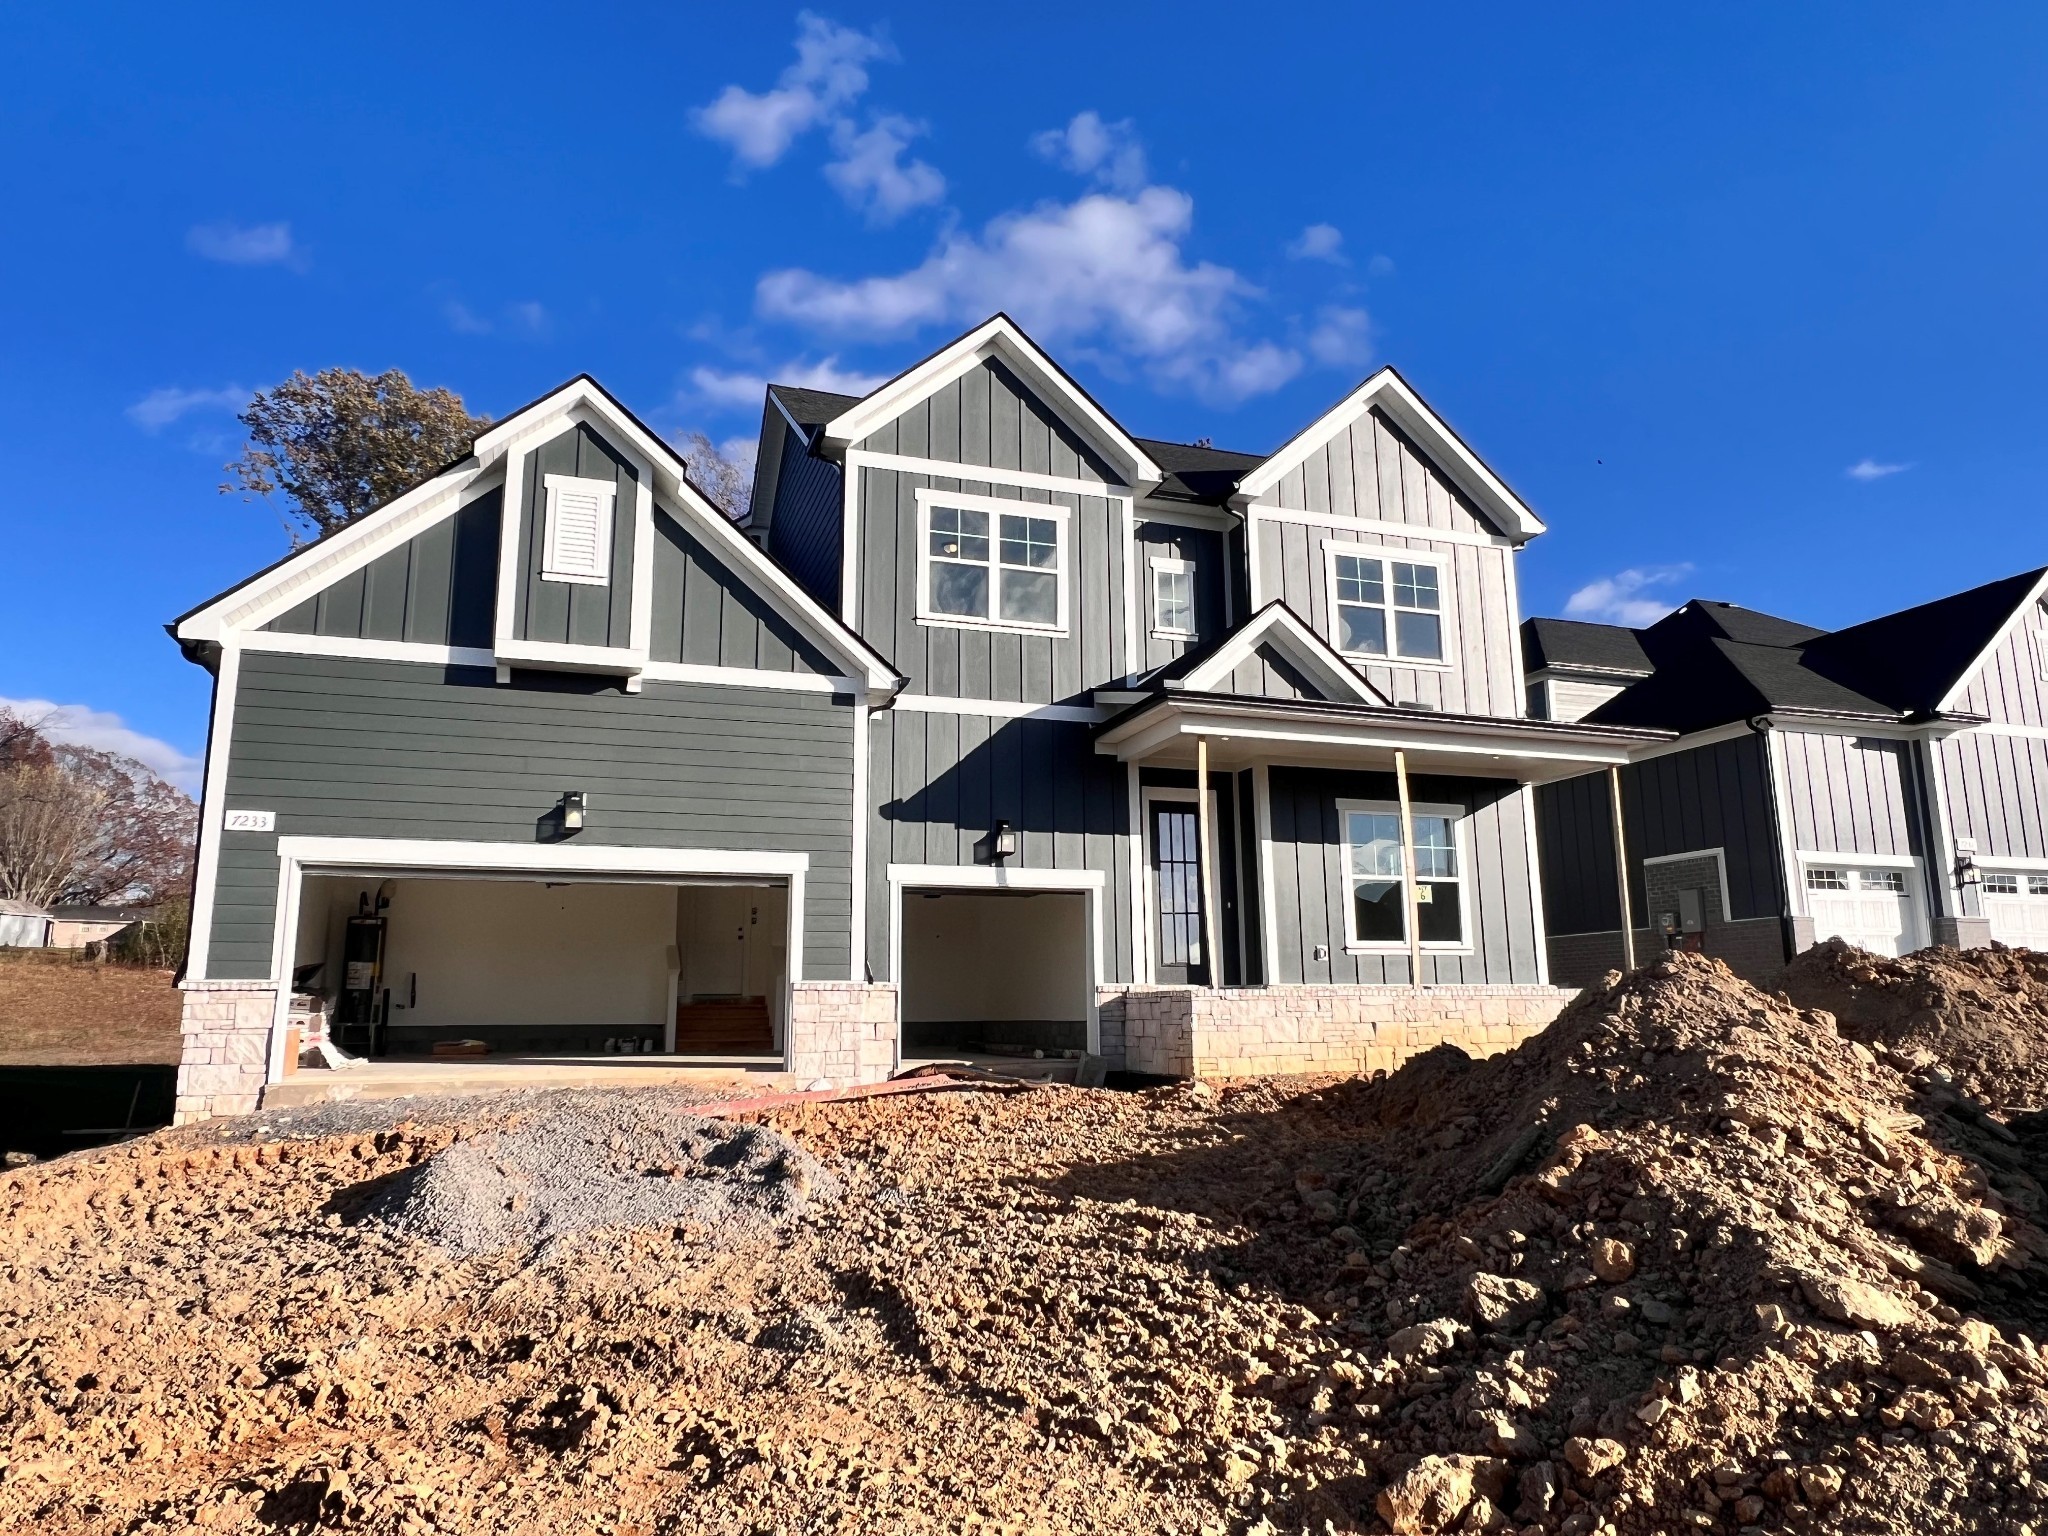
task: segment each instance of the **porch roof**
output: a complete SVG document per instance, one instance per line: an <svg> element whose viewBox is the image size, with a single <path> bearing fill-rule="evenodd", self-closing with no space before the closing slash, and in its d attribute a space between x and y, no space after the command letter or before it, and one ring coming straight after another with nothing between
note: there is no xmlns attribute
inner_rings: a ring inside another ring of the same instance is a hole
<svg viewBox="0 0 2048 1536"><path fill-rule="evenodd" d="M1208 692L1164 691L1094 728L1098 753L1169 766L1193 764L1198 740L1207 739L1212 766L1224 770L1277 762L1370 769L1391 769L1395 750L1406 752L1410 772L1435 772L1536 783L1572 777L1604 767L1626 765L1632 749L1676 738L1673 731L1466 715L1366 704L1280 699Z"/></svg>

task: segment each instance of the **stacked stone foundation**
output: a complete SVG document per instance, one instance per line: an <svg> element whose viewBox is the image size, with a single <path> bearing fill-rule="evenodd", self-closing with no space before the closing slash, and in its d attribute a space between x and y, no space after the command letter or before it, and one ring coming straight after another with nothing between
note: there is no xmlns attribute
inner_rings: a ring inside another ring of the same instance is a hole
<svg viewBox="0 0 2048 1536"><path fill-rule="evenodd" d="M800 1088L822 1079L834 1087L885 1081L895 1069L899 1026L898 989L894 984L820 981L793 984L788 1029L790 1075Z"/></svg>
<svg viewBox="0 0 2048 1536"><path fill-rule="evenodd" d="M184 985L181 1021L181 1059L177 1082L174 1123L183 1124L216 1116L253 1113L257 1109L267 1077L271 1028L276 1002L275 988L246 982L188 981Z"/></svg>
<svg viewBox="0 0 2048 1536"><path fill-rule="evenodd" d="M1236 989L1164 987L1103 988L1099 996L1106 1042L1113 1032L1122 1039L1122 1066L1133 1072L1199 1078L1316 1073L1349 1074L1395 1070L1411 1057L1446 1043L1477 1057L1506 1050L1545 1028L1576 995L1573 990L1540 986L1452 986L1436 987L1307 985Z"/></svg>

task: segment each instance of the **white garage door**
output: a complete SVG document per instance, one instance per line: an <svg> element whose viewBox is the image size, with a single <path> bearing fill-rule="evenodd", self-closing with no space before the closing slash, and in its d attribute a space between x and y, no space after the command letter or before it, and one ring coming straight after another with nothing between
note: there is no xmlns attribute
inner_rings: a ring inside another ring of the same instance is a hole
<svg viewBox="0 0 2048 1536"><path fill-rule="evenodd" d="M2030 873L1986 872L1982 877L1982 893L1984 910L1994 940L2013 947L2048 950L2048 873Z"/></svg>
<svg viewBox="0 0 2048 1536"><path fill-rule="evenodd" d="M1838 936L1856 946L1879 954L1902 955L1918 947L1918 924L1908 869L1876 869L1837 864L1807 866L1805 876L1808 914L1814 920L1816 941Z"/></svg>

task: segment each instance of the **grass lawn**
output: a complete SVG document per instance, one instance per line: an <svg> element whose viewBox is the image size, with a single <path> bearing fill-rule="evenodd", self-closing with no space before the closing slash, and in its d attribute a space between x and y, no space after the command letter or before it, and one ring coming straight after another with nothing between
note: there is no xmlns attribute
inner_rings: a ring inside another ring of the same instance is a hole
<svg viewBox="0 0 2048 1536"><path fill-rule="evenodd" d="M180 1000L171 972L82 962L63 952L0 949L0 1066L68 1066L157 1063L178 1063Z"/></svg>

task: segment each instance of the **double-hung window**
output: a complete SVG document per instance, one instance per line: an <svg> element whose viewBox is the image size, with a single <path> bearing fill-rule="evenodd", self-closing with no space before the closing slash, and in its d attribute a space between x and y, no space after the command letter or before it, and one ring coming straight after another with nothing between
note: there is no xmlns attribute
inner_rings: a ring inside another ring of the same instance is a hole
<svg viewBox="0 0 2048 1536"><path fill-rule="evenodd" d="M1191 561L1174 557L1154 556L1149 560L1152 579L1152 633L1155 638L1190 640L1196 636L1195 585L1195 564Z"/></svg>
<svg viewBox="0 0 2048 1536"><path fill-rule="evenodd" d="M1407 944L1400 813L1397 803L1339 802L1345 832L1347 887L1347 935L1352 948L1403 947ZM1465 945L1464 858L1458 831L1463 812L1452 806L1416 806L1411 808L1415 861L1417 931L1422 945L1455 948Z"/></svg>
<svg viewBox="0 0 2048 1536"><path fill-rule="evenodd" d="M922 549L919 615L927 621L1049 632L1063 631L1067 623L1067 511L1066 507L920 491Z"/></svg>
<svg viewBox="0 0 2048 1536"><path fill-rule="evenodd" d="M1351 656L1436 662L1444 660L1442 568L1433 560L1406 552L1359 546L1330 545L1329 557L1330 607L1338 650Z"/></svg>
<svg viewBox="0 0 2048 1536"><path fill-rule="evenodd" d="M613 481L549 474L544 478L545 501L541 576L547 580L596 585L608 584L616 487Z"/></svg>

